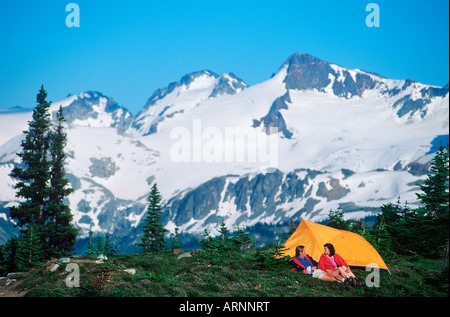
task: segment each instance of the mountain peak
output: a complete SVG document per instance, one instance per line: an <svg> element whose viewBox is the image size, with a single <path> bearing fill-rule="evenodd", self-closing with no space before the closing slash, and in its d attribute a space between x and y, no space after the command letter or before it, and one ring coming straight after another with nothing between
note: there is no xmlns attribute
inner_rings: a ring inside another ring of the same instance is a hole
<svg viewBox="0 0 450 317"><path fill-rule="evenodd" d="M201 70L184 75L178 82L174 82L170 83L167 87L161 89L157 89L148 100L144 108L144 109L155 104L159 100L163 98L171 93L178 87L183 86L183 85L187 87L198 78L203 77L207 77L217 79L212 92L209 97L215 97L224 94L233 94L247 87L246 83L232 73L225 73L219 76L219 75L209 70Z"/></svg>
<svg viewBox="0 0 450 317"><path fill-rule="evenodd" d="M215 73L211 71L207 70L201 70L184 75L178 82L172 82L166 87L161 89L157 89L151 96L147 101L146 105L145 105L144 109L155 104L159 100L163 98L167 95L171 93L178 87L183 85L187 87L196 79L200 77L205 76L214 78L218 78L220 76Z"/></svg>
<svg viewBox="0 0 450 317"><path fill-rule="evenodd" d="M315 90L322 92L331 93L339 97L343 97L348 99L357 96L362 97L365 91L375 89L381 94L393 98L392 108L396 109L398 117L408 115L410 117L417 113L423 118L427 113L427 106L434 97L445 97L448 93L448 84L444 87L434 87L421 84L411 79L401 80L396 80L388 79L377 74L360 70L353 70L327 62L305 53L294 53L284 62L279 71L284 68L286 72L284 82L287 90Z"/></svg>
<svg viewBox="0 0 450 317"><path fill-rule="evenodd" d="M203 70L195 72L194 72L187 74L181 78L179 84L182 85L188 86L196 79L203 76L215 78L217 78L220 76L215 73L209 70Z"/></svg>
<svg viewBox="0 0 450 317"><path fill-rule="evenodd" d="M285 61L280 69L287 66L286 72L286 76L284 81L287 89L298 90L304 90L315 89L321 92L331 90L335 95L340 97L351 98L355 95L361 97L363 92L368 89L373 89L379 81L377 80L380 76L359 70L351 70L322 60L306 53L294 53Z"/></svg>
<svg viewBox="0 0 450 317"><path fill-rule="evenodd" d="M287 74L285 80L287 90L288 89L296 89L300 90L313 89L322 89L328 86L331 81L328 75L331 73L335 73L330 64L306 53L294 53L285 62L282 66L287 66Z"/></svg>
<svg viewBox="0 0 450 317"><path fill-rule="evenodd" d="M321 62L325 62L311 55L306 53L302 53L296 52L288 57L284 64L288 63L289 65L292 64L309 64Z"/></svg>
<svg viewBox="0 0 450 317"><path fill-rule="evenodd" d="M68 123L83 126L90 126L94 127L99 126L109 126L118 128L119 131L124 131L130 124L133 118L130 112L125 108L117 103L113 98L109 97L98 91L88 91L69 99L69 103L63 107L64 115Z"/></svg>
<svg viewBox="0 0 450 317"><path fill-rule="evenodd" d="M179 114L194 108L199 104L206 100L224 95L234 95L247 87L247 84L232 73L225 73L220 76L209 70L200 70L202 71L193 72L183 76L178 82L173 82L163 89L157 89L148 100L142 111L140 111L131 127L140 134L145 135L157 132L158 124L166 118Z"/></svg>
<svg viewBox="0 0 450 317"><path fill-rule="evenodd" d="M224 73L218 77L218 79L210 96L208 96L213 98L225 94L232 95L244 89L248 86L244 81L236 76L232 73Z"/></svg>

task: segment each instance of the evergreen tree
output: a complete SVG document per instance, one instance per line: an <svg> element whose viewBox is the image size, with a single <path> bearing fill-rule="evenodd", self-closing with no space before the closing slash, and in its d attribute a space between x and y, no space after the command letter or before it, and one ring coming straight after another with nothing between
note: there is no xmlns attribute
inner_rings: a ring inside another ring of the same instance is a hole
<svg viewBox="0 0 450 317"><path fill-rule="evenodd" d="M381 206L381 213L377 217L376 221L372 229L371 233L373 237L372 243L382 256L388 257L392 255L393 251L393 246L394 237L398 237L398 234L394 230L394 229L398 223L399 217L395 210L395 206L391 203Z"/></svg>
<svg viewBox="0 0 450 317"><path fill-rule="evenodd" d="M112 253L112 248L110 239L110 235L111 234L107 233L105 238L105 242L103 247L103 251L105 256L110 256Z"/></svg>
<svg viewBox="0 0 450 317"><path fill-rule="evenodd" d="M424 183L420 187L423 193L416 194L424 205L425 210L429 212L433 216L437 215L448 214L449 210L449 156L448 147L444 147L441 142L438 151L431 162L430 173Z"/></svg>
<svg viewBox="0 0 450 317"><path fill-rule="evenodd" d="M401 213L404 215L406 208L401 212L400 202L399 199L397 203L398 204L388 203L381 206L381 213L378 215L373 228L375 237L378 244L381 245L386 244L386 246L392 244L395 239L397 246L399 243L399 239L400 223Z"/></svg>
<svg viewBox="0 0 450 317"><path fill-rule="evenodd" d="M40 253L44 259L65 254L72 251L77 234L75 227L71 224L72 218L69 207L62 202L72 190L67 188L68 182L65 178L64 161L64 147L66 143L66 135L63 128L64 119L61 106L56 116L57 124L55 131L51 132L51 124L49 110L51 103L46 101L47 94L42 85L37 97L37 104L33 112L32 121L29 122L29 129L25 132L25 137L21 144L22 152L18 154L23 163L13 169L10 176L18 181L14 187L17 191L15 195L23 201L19 205L10 208L10 216L21 229L21 233L25 235L31 223L37 236Z"/></svg>
<svg viewBox="0 0 450 317"><path fill-rule="evenodd" d="M292 235L296 230L298 228L298 224L297 226L294 220L293 220L289 222L289 232L288 230L286 239Z"/></svg>
<svg viewBox="0 0 450 317"><path fill-rule="evenodd" d="M104 249L103 240L101 236L98 236L97 238L97 242L96 253L97 255L101 255L101 254L105 255L104 253Z"/></svg>
<svg viewBox="0 0 450 317"><path fill-rule="evenodd" d="M180 234L179 233L179 229L177 226L175 229L175 233L173 234L171 234L172 239L171 240L171 250L174 251L176 249L181 249L182 247L180 242L179 239Z"/></svg>
<svg viewBox="0 0 450 317"><path fill-rule="evenodd" d="M219 228L219 232L221 235L221 239L224 240L228 238L229 231L225 224L225 222L226 221L222 220L221 227Z"/></svg>
<svg viewBox="0 0 450 317"><path fill-rule="evenodd" d="M0 275L5 275L3 274L17 271L16 266L16 257L18 249L18 244L19 238L16 236L12 236L14 237L9 238L7 242L4 245L0 246Z"/></svg>
<svg viewBox="0 0 450 317"><path fill-rule="evenodd" d="M37 105L33 111L32 119L29 123L29 129L25 132L25 139L21 142L22 152L18 154L22 161L21 165L14 168L10 175L14 179L18 180L14 187L17 191L15 196L22 200L18 206L14 206L10 208L10 217L15 220L17 226L25 228L33 221L39 235L40 244L40 248L43 248L47 240L42 230L49 216L46 207L48 201L49 191L50 167L51 165L47 155L50 143L49 133L50 129L49 109L50 103L46 101L47 94L42 86L37 96Z"/></svg>
<svg viewBox="0 0 450 317"><path fill-rule="evenodd" d="M41 253L39 249L39 241L38 236L36 231L36 227L33 223L28 226L21 237L19 237L16 255L15 264L17 270L22 271L27 271L34 267L38 267L42 266L40 259L42 258Z"/></svg>
<svg viewBox="0 0 450 317"><path fill-rule="evenodd" d="M449 238L449 154L448 147L444 147L441 142L439 148L431 162L430 173L421 188L422 192L416 195L421 200L423 207L418 209L417 230L419 241L426 241L426 243L422 243L422 247L426 256L435 257L445 256L445 263L448 264Z"/></svg>
<svg viewBox="0 0 450 317"><path fill-rule="evenodd" d="M111 254L114 255L114 254L118 254L119 250L118 244L117 241L115 241L111 250Z"/></svg>
<svg viewBox="0 0 450 317"><path fill-rule="evenodd" d="M209 233L207 229L205 229L204 232L203 237L200 241L199 243L201 247L205 250L211 249L211 248L215 247L215 241L211 235Z"/></svg>
<svg viewBox="0 0 450 317"><path fill-rule="evenodd" d="M142 247L144 252L148 252L155 253L164 249L165 245L165 233L168 230L164 228L161 222L161 197L158 189L155 183L152 188L148 199L149 203L146 219L144 221L143 232L143 236L140 243L137 243L137 245Z"/></svg>
<svg viewBox="0 0 450 317"><path fill-rule="evenodd" d="M66 172L64 166L65 156L64 149L67 143L67 137L63 125L65 121L61 105L56 115L57 123L55 130L51 135L50 151L51 157L51 161L50 182L51 186L49 194L49 200L48 205L50 221L46 227L46 234L49 238L49 253L53 256L60 256L72 251L79 231L73 226L72 221L73 217L69 206L64 203L64 199L73 192L73 188L68 188L69 181L66 177Z"/></svg>
<svg viewBox="0 0 450 317"><path fill-rule="evenodd" d="M342 208L339 207L336 211L330 210L327 221L327 226L341 230L345 230L349 231L350 229L350 225L351 221L349 220L344 220Z"/></svg>
<svg viewBox="0 0 450 317"><path fill-rule="evenodd" d="M92 223L91 222L89 230L88 243L88 256L95 256L95 249L93 239Z"/></svg>
<svg viewBox="0 0 450 317"><path fill-rule="evenodd" d="M400 204L400 198L398 198L397 204L389 203L381 206L381 213L377 218L373 230L377 243L377 245L382 247L385 254L390 254L390 251L401 254L416 254L425 251L421 244L425 241L420 241L421 222L420 215L416 209L410 209L406 201L403 207Z"/></svg>
<svg viewBox="0 0 450 317"><path fill-rule="evenodd" d="M8 266L7 257L7 251L5 246L6 244L2 245L0 245L0 276L3 276L7 270L7 264Z"/></svg>
<svg viewBox="0 0 450 317"><path fill-rule="evenodd" d="M254 246L254 242L251 236L246 232L245 231L245 227L242 227L242 228L238 226L236 231L234 233L232 239L232 241L235 247L238 250L246 249L250 248Z"/></svg>

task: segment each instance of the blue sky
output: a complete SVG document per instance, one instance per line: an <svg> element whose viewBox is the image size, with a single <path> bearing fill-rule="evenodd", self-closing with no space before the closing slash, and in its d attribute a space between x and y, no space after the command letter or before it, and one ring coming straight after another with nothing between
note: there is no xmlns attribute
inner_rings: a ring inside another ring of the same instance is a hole
<svg viewBox="0 0 450 317"><path fill-rule="evenodd" d="M84 91L97 90L113 98L136 115L156 89L165 87L190 72L206 69L219 73L232 72L251 85L267 80L293 52L303 52L348 68L359 68L395 79L412 79L427 84L443 86L449 81L449 5L447 0L419 1L382 0L312 1L242 1L206 1L68 0L0 1L0 108L35 106L35 96L43 83L52 102L71 94L78 94ZM366 4L376 2L380 9L380 28L366 27ZM72 2L78 4L80 11L80 28L66 27L66 5Z"/></svg>

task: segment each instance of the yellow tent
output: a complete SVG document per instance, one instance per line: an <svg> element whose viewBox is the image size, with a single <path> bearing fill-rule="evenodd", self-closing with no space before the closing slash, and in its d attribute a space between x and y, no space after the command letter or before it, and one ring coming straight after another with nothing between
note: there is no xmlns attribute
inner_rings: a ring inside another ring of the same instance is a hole
<svg viewBox="0 0 450 317"><path fill-rule="evenodd" d="M314 260L319 261L320 257L323 253L323 247L325 243L331 243L335 247L335 251L351 266L366 267L376 267L376 265L382 270L387 270L390 274L389 270L381 257L374 247L363 237L355 233L336 229L305 220L302 221L294 233L288 238L284 244L287 250L284 251L284 255L295 256L295 248L299 245L305 246L307 252Z"/></svg>

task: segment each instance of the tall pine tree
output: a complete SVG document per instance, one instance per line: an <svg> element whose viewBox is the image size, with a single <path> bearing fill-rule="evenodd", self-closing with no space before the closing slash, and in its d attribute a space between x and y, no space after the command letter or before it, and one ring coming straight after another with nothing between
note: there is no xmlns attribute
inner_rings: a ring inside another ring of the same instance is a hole
<svg viewBox="0 0 450 317"><path fill-rule="evenodd" d="M95 256L95 248L93 238L93 233L92 229L93 225L91 222L89 230L88 245L88 256Z"/></svg>
<svg viewBox="0 0 450 317"><path fill-rule="evenodd" d="M445 256L445 263L448 264L449 242L449 187L449 151L448 147L444 147L441 143L431 163L430 173L421 188L424 193L416 194L424 206L418 210L420 225L419 235L421 235L420 240L429 242L425 247L429 256L436 257Z"/></svg>
<svg viewBox="0 0 450 317"><path fill-rule="evenodd" d="M425 209L433 216L441 214L448 214L449 210L449 156L448 147L444 147L441 142L438 150L431 162L430 173L422 186L420 186L423 193L416 194L423 204Z"/></svg>
<svg viewBox="0 0 450 317"><path fill-rule="evenodd" d="M161 222L161 197L158 189L155 183L152 188L148 199L149 203L146 219L144 221L143 232L143 236L140 243L137 243L137 245L142 247L144 252L155 253L164 249L165 245L165 233L168 230L164 228Z"/></svg>
<svg viewBox="0 0 450 317"><path fill-rule="evenodd" d="M23 201L18 205L10 208L10 216L21 229L21 234L25 237L31 233L27 231L32 225L33 235L37 236L39 254L45 259L72 251L77 232L71 223L72 217L69 207L64 204L64 200L72 190L67 188L68 182L65 178L64 161L64 147L66 143L66 135L63 128L64 119L61 106L56 116L57 126L52 133L49 109L52 102L46 102L47 94L42 85L37 97L37 104L33 112L32 121L29 122L29 129L25 132L25 137L21 144L22 152L18 154L23 163L13 169L10 176L18 181L15 186L16 196ZM33 242L33 249L37 244Z"/></svg>
<svg viewBox="0 0 450 317"><path fill-rule="evenodd" d="M65 156L64 149L67 143L67 136L64 130L64 125L65 120L61 105L56 115L56 126L54 130L51 134L50 150L51 158L50 186L48 206L49 212L49 221L46 227L49 244L49 254L53 256L60 256L68 253L72 251L77 237L78 231L71 222L73 218L69 207L64 201L67 196L73 192L73 188L68 188L69 181L66 177L66 172L64 166Z"/></svg>
<svg viewBox="0 0 450 317"><path fill-rule="evenodd" d="M10 208L10 217L15 220L18 227L25 228L33 222L39 234L39 249L43 248L47 241L46 237L43 234L43 228L49 216L46 209L50 188L49 184L50 174L50 162L48 158L48 152L50 144L50 139L49 134L51 125L49 111L50 103L46 101L47 94L42 85L37 97L37 105L33 111L32 119L29 123L29 129L25 132L25 139L21 142L22 152L18 154L22 161L21 165L14 168L9 176L19 181L14 187L17 191L16 196L23 200L18 206L14 206Z"/></svg>

